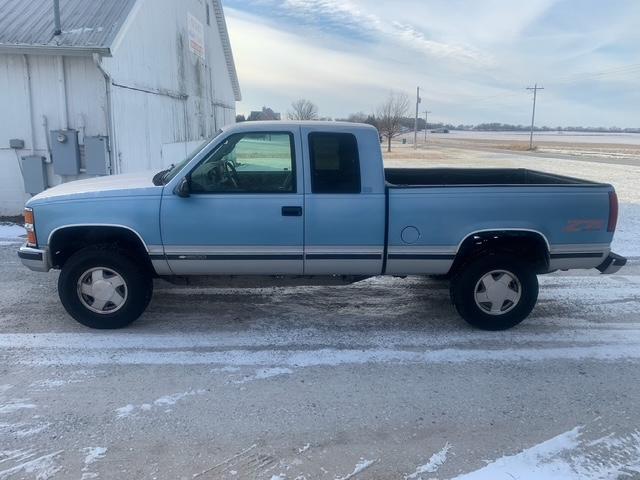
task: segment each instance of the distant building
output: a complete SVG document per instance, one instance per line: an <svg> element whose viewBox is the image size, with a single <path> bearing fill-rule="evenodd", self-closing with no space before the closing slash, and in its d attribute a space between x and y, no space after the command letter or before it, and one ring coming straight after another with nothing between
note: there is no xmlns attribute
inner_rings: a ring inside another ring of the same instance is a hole
<svg viewBox="0 0 640 480"><path fill-rule="evenodd" d="M273 111L271 108L266 107L262 107L262 111L252 111L246 121L260 121L277 120L281 120L281 114Z"/></svg>
<svg viewBox="0 0 640 480"><path fill-rule="evenodd" d="M155 170L182 159L198 143L224 125L235 122L235 102L242 99L222 8L219 0L60 0L59 29L55 21L53 0L0 0L0 90L3 99L0 113L0 216L19 214L29 195L59 183L95 175Z"/></svg>

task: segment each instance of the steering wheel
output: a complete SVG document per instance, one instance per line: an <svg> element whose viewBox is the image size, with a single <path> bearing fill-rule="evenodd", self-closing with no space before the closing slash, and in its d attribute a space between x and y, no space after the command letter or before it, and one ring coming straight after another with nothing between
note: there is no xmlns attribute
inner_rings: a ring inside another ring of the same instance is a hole
<svg viewBox="0 0 640 480"><path fill-rule="evenodd" d="M240 180L237 171L233 163L229 160L225 160L223 166L224 174L231 182L235 188L239 188Z"/></svg>

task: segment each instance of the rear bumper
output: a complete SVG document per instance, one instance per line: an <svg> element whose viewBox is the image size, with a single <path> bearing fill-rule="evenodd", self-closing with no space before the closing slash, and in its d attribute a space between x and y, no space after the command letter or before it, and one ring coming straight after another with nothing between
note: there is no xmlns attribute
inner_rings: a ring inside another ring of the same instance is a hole
<svg viewBox="0 0 640 480"><path fill-rule="evenodd" d="M612 274L617 272L627 263L627 259L621 256L614 253L609 253L605 259L600 265L596 267L602 274Z"/></svg>
<svg viewBox="0 0 640 480"><path fill-rule="evenodd" d="M48 250L45 250L32 248L25 245L18 250L18 255L24 265L33 271L44 272L48 272L51 268L49 262Z"/></svg>

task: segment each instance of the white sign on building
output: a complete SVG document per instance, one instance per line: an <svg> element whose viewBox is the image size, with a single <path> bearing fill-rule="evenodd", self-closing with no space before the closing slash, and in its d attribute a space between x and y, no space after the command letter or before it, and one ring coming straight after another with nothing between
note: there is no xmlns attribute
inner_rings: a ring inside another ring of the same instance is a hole
<svg viewBox="0 0 640 480"><path fill-rule="evenodd" d="M204 34L204 28L202 23L194 16L188 12L187 15L188 24L189 50L204 60L205 57Z"/></svg>

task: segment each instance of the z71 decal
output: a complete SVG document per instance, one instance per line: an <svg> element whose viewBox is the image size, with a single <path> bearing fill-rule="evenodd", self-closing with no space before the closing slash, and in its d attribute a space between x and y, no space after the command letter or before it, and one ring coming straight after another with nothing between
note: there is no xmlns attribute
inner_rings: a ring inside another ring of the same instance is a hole
<svg viewBox="0 0 640 480"><path fill-rule="evenodd" d="M588 219L584 220L569 220L566 227L564 229L565 232L597 231L603 230L605 226L604 220L598 219Z"/></svg>

